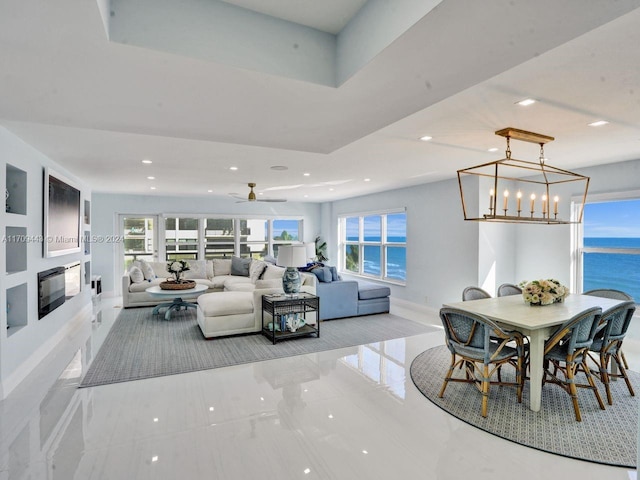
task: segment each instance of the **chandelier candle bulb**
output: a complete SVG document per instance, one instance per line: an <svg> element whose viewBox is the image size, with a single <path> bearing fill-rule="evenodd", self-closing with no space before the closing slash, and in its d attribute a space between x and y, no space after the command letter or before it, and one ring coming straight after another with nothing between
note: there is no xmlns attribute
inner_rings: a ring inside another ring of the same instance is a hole
<svg viewBox="0 0 640 480"><path fill-rule="evenodd" d="M530 207L531 214L533 217L534 210L535 198L536 198L535 194L531 194L531 198Z"/></svg>
<svg viewBox="0 0 640 480"><path fill-rule="evenodd" d="M508 208L508 200L509 194L508 190L505 190L504 193L504 197L503 210L505 210L505 215Z"/></svg>
<svg viewBox="0 0 640 480"><path fill-rule="evenodd" d="M554 198L554 215L557 215L558 213L558 206L559 198L560 197L556 196Z"/></svg>
<svg viewBox="0 0 640 480"><path fill-rule="evenodd" d="M517 198L517 211L520 212L521 210L521 201L522 195L521 191L518 191L516 196Z"/></svg>
<svg viewBox="0 0 640 480"><path fill-rule="evenodd" d="M492 188L489 193L489 207L490 213L493 209L493 203L494 193L494 189Z"/></svg>
<svg viewBox="0 0 640 480"><path fill-rule="evenodd" d="M547 213L547 196L545 193L542 197L542 210L543 218Z"/></svg>

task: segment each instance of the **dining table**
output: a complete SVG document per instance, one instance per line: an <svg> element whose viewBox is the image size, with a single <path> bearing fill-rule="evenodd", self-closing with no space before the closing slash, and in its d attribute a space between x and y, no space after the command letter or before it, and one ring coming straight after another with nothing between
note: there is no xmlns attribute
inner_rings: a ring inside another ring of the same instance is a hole
<svg viewBox="0 0 640 480"><path fill-rule="evenodd" d="M525 303L521 295L515 295L449 303L444 304L444 306L484 316L496 322L507 329L518 331L529 338L529 399L530 409L537 412L541 409L542 384L544 369L544 344L557 328L578 314L592 307L600 307L604 311L623 302L622 300L577 294L570 294L560 302L549 305L530 305Z"/></svg>

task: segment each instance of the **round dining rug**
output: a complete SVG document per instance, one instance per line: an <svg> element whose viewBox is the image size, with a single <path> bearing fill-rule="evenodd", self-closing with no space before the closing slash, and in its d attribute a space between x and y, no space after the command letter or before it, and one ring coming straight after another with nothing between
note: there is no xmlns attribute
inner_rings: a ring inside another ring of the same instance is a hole
<svg viewBox="0 0 640 480"><path fill-rule="evenodd" d="M637 460L638 424L638 399L630 395L623 380L611 381L613 405L607 404L604 386L595 380L607 409L601 410L592 391L578 388L578 400L582 416L582 422L576 421L570 396L557 385L545 384L542 393L542 407L539 413L529 410L529 391L527 382L524 387L522 404L517 402L515 388L493 386L490 391L487 419L481 416L481 394L472 384L449 382L443 398L437 397L450 363L450 353L446 346L439 346L423 352L414 359L410 368L411 377L415 385L424 396L440 408L468 424L505 439L526 446L551 453L582 460L615 466L635 468ZM508 366L503 368L502 376L504 381L513 381L515 370ZM640 373L628 372L632 385L640 389ZM465 372L457 368L456 373L462 378ZM586 383L583 377L579 382Z"/></svg>

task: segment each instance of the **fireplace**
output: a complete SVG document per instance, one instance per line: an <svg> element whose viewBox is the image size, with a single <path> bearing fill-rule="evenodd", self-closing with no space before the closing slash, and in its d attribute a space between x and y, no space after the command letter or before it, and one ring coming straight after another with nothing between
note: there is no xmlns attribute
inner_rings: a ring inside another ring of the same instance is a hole
<svg viewBox="0 0 640 480"><path fill-rule="evenodd" d="M65 267L56 267L51 269L44 271L38 273L38 318L41 319L65 302Z"/></svg>

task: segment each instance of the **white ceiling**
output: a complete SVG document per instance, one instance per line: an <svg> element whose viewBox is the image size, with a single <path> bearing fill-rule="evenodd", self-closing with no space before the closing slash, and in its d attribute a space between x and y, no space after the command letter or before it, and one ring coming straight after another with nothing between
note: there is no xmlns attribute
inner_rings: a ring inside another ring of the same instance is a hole
<svg viewBox="0 0 640 480"><path fill-rule="evenodd" d="M444 0L381 51L340 86L332 87L163 51L108 41L97 2L70 0L3 0L0 34L0 124L88 183L95 192L134 193L154 195L221 195L247 191L246 182L257 182L256 192L297 201L328 201L454 177L457 169L501 158L505 144L493 131L509 126L554 136L556 140L545 147L549 164L567 169L640 158L640 0L592 1L586 10L583 0L494 0L483 2ZM286 0L231 0L226 2L332 33L342 31L361 7L373 12L381 1L329 1L327 11L308 7L322 2ZM535 144L512 143L513 157L536 160L538 151ZM528 108L514 103L529 96L539 101ZM610 124L595 129L586 124L601 118ZM412 0L395 0L392 7L400 9ZM190 1L163 3L187 8ZM269 169L276 164L289 167L285 172ZM359 38L372 38L376 31L364 31ZM423 134L434 137L429 143L417 140ZM500 152L488 153L489 147L498 147Z"/></svg>

